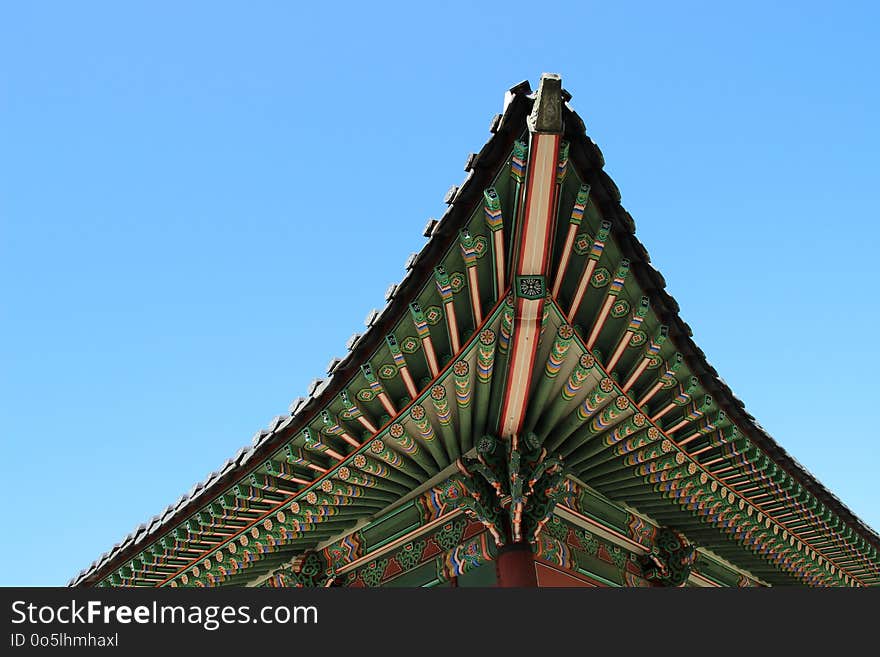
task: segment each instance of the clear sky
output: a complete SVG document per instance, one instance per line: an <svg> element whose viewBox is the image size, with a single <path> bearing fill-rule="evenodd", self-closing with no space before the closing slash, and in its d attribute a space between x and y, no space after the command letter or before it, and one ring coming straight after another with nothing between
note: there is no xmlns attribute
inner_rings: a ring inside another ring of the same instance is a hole
<svg viewBox="0 0 880 657"><path fill-rule="evenodd" d="M508 87L546 71L559 72L637 223L637 230L709 360L772 436L870 526L880 528L877 410L880 237L880 96L877 3L702 3L579 2L415 3L33 2L3 3L0 16L0 466L6 501L0 551L0 584L56 585L69 578L218 467L322 374L393 281L401 280L407 255L421 248L426 218L442 215L445 190L463 180L466 155L480 148Z"/></svg>

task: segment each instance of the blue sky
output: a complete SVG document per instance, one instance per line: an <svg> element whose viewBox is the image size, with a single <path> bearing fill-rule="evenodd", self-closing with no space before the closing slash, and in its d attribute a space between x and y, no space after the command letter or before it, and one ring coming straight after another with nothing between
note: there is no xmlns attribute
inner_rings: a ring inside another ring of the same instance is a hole
<svg viewBox="0 0 880 657"><path fill-rule="evenodd" d="M873 3L746 3L579 3L562 4L402 3L398 5L262 3L5 3L0 12L0 469L7 496L0 585L59 585L215 469L321 374L373 307L381 307L386 286L402 278L406 257L421 246L426 218L442 214L445 190L463 179L466 154L480 149L508 86L558 71L637 224L637 230L710 361L772 436L868 524L880 529L880 495L876 490L878 372L880 353L876 346L880 187L876 27L880 14Z"/></svg>

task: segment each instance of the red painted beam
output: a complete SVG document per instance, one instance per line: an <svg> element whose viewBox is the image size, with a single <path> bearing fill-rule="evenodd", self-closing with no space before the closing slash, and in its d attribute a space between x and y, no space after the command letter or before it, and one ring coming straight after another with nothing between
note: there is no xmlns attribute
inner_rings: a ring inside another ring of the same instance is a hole
<svg viewBox="0 0 880 657"><path fill-rule="evenodd" d="M561 81L558 76L545 74L541 80L534 107L529 119L530 142L526 181L525 200L521 217L514 217L514 248L512 286L514 301L514 313L510 355L502 404L499 430L502 437L509 438L520 432L526 415L530 384L533 374L546 294L546 284L556 218L554 210L557 193L557 164L562 126L562 106Z"/></svg>

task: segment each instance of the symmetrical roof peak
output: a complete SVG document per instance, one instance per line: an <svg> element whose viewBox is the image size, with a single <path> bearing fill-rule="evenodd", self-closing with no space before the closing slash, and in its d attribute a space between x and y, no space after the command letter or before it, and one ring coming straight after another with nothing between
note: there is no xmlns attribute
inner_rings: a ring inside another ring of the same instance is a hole
<svg viewBox="0 0 880 657"><path fill-rule="evenodd" d="M543 74L534 95L527 81L508 90L503 114L492 122L490 140L468 162L468 178L447 195L447 212L425 228L426 246L407 261L406 276L386 293L387 306L368 315L364 332L351 337L347 356L332 360L326 375L254 437L252 443L155 521L143 526L71 582L90 585L209 585L253 582L306 554L349 539L358 528L419 493L448 509L457 505L486 526L498 544L537 540L555 508L583 484L619 503L626 503L767 582L859 585L880 583L880 540L765 433L708 363L640 241L615 185L603 170L604 159L570 106L559 74ZM463 475L444 487L435 483L452 471Z"/></svg>

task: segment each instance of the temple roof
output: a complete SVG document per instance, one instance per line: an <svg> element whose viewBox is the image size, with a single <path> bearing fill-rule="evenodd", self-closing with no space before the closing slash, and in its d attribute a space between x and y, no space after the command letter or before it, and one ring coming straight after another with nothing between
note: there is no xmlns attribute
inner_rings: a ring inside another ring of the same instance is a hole
<svg viewBox="0 0 880 657"><path fill-rule="evenodd" d="M491 118L489 141L466 161L467 178L446 193L447 212L424 227L425 247L406 261L404 279L387 289L384 307L367 315L365 330L350 337L346 357L330 360L326 374L309 385L308 396L297 399L224 465L159 514L137 528L69 582L73 585L170 585L250 582L309 550L317 549L454 472L457 458L474 450L476 438L487 432L504 438L532 431L547 449L558 452L570 477L671 526L677 526L697 542L771 583L870 585L880 583L880 538L787 452L760 425L707 360L635 231L635 222L621 204L618 187L604 171L604 156L589 136L558 76L545 75L536 94L525 81L506 92L503 113ZM523 252L521 218L538 207L540 192L529 177L544 157L556 167L555 192L549 189L550 225L533 272ZM239 566L205 578L219 551L249 534L264 547ZM516 355L516 340L528 332L525 306L541 297L529 356ZM523 380L521 396L510 394L516 380Z"/></svg>

